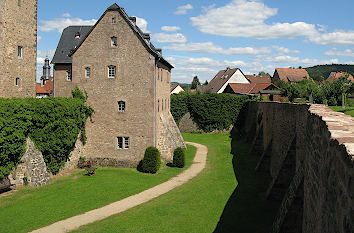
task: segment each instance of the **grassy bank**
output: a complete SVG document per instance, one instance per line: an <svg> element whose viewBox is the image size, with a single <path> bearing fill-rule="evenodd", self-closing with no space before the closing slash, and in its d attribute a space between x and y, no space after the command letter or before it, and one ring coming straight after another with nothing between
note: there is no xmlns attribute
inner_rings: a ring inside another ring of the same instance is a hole
<svg viewBox="0 0 354 233"><path fill-rule="evenodd" d="M330 106L331 109L338 112L343 112L344 114L351 115L353 118L354 116L354 107L348 107L344 108L341 106Z"/></svg>
<svg viewBox="0 0 354 233"><path fill-rule="evenodd" d="M4 197L0 197L0 232L4 232L8 233L15 232L27 232L50 224L108 204L125 198L147 189L165 181L183 171L185 169L172 168L164 165L156 175L145 174L137 172L135 169L122 169L104 168L98 169L95 176L89 177L84 175L84 170L64 178L59 179L49 185L37 188L33 188L27 187L19 189L15 194ZM194 157L196 151L196 147L188 146L186 157L186 168L190 166Z"/></svg>
<svg viewBox="0 0 354 233"><path fill-rule="evenodd" d="M265 200L265 190L269 183L269 178L263 174L253 172L258 158L247 156L248 146L240 140L232 140L232 146L235 156L231 155L231 140L227 134L184 134L184 140L203 144L209 147L207 166L196 178L164 195L122 213L83 227L74 232L174 232L189 233L194 232L198 233L207 232L250 232L265 233L269 231L277 206ZM236 189L237 182L235 178L235 171L240 183Z"/></svg>

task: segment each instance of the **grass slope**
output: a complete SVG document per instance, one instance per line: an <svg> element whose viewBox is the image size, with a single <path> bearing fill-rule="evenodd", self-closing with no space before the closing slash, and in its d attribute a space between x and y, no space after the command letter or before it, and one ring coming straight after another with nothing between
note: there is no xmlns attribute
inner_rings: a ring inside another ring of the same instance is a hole
<svg viewBox="0 0 354 233"><path fill-rule="evenodd" d="M125 169L103 168L97 170L96 175L92 177L84 176L85 171L82 171L67 177L59 179L49 185L37 188L32 188L28 187L20 189L14 194L9 196L0 198L0 232L4 232L8 233L15 232L27 232L50 224L108 204L125 198L147 189L165 181L183 171L185 169L173 168L164 165L156 175L145 174L137 172L135 169ZM194 157L196 151L196 147L188 146L186 157L186 168L190 166Z"/></svg>
<svg viewBox="0 0 354 233"><path fill-rule="evenodd" d="M265 201L265 191L269 183L269 177L261 173L255 173L254 169L258 158L247 156L248 146L239 140L233 140L232 149L237 155L233 156L230 154L231 148L231 140L227 134L184 134L184 140L207 145L209 150L206 168L195 178L178 188L149 202L103 220L80 228L76 232L162 232L187 233L216 232L251 232L264 233L269 232L272 221L276 212L277 204ZM240 184L236 189L235 170L236 168L236 177L240 176Z"/></svg>
<svg viewBox="0 0 354 233"><path fill-rule="evenodd" d="M343 112L344 114L351 115L353 118L354 116L354 107L347 107L344 109L340 106L330 106L331 109L338 112Z"/></svg>

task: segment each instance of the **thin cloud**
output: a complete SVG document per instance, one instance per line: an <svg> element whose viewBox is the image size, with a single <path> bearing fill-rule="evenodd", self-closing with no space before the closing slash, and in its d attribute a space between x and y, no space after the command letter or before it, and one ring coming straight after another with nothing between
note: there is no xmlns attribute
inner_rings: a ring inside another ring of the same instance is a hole
<svg viewBox="0 0 354 233"><path fill-rule="evenodd" d="M136 22L137 26L144 32L147 33L150 31L147 29L148 23L144 18L139 18L141 17L133 16L136 17Z"/></svg>
<svg viewBox="0 0 354 233"><path fill-rule="evenodd" d="M187 14L188 10L192 10L193 8L194 7L190 4L186 4L186 5L179 6L175 12L174 13L174 14L179 15Z"/></svg>
<svg viewBox="0 0 354 233"><path fill-rule="evenodd" d="M181 28L177 26L164 26L160 28L162 29L160 30L170 32L175 32L181 30Z"/></svg>
<svg viewBox="0 0 354 233"><path fill-rule="evenodd" d="M49 32L57 30L60 34L66 27L70 26L79 25L94 25L97 21L96 19L86 20L85 20L78 18L57 18L57 19L45 21L41 21L42 26L41 24L38 28L39 31L45 32Z"/></svg>
<svg viewBox="0 0 354 233"><path fill-rule="evenodd" d="M336 48L332 48L334 49L325 52L325 55L331 56L346 57L354 57L354 50L350 49L342 50L337 50Z"/></svg>
<svg viewBox="0 0 354 233"><path fill-rule="evenodd" d="M184 43L188 40L187 39L183 34L179 33L172 34L162 33L155 33L157 34L152 34L152 40L161 43Z"/></svg>

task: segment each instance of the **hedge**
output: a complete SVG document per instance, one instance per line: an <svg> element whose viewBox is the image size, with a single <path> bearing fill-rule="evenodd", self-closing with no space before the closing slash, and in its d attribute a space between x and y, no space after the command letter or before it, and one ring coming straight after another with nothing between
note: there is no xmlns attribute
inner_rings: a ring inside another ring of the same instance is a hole
<svg viewBox="0 0 354 233"><path fill-rule="evenodd" d="M143 161L142 159L141 167L141 171L147 173L155 173L159 170L161 162L161 159L159 150L155 147L148 147L145 151Z"/></svg>
<svg viewBox="0 0 354 233"><path fill-rule="evenodd" d="M175 167L182 168L185 166L185 154L183 149L179 147L174 150L173 160L173 164Z"/></svg>
<svg viewBox="0 0 354 233"><path fill-rule="evenodd" d="M188 112L190 113L191 117L198 127L205 132L210 132L216 130L228 130L231 125L235 123L240 110L245 103L249 101L249 96L240 96L229 94L225 94L207 93L203 94L199 93L193 94L184 93L182 94L175 94L171 96L171 112L178 125L182 117Z"/></svg>
<svg viewBox="0 0 354 233"><path fill-rule="evenodd" d="M45 98L41 99L29 98L22 99L16 98L8 99L0 98L0 179L8 175L20 162L26 148L26 138L30 137L38 150L42 152L44 160L47 166L47 170L55 175L69 158L70 153L73 149L79 133L81 132L83 142L85 142L85 123L88 117L93 113L93 109L85 104L85 99L81 98Z"/></svg>

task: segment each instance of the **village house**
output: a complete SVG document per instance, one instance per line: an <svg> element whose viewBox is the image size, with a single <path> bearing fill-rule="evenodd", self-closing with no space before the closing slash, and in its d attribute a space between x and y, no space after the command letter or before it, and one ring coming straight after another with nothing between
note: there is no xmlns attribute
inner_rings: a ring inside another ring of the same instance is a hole
<svg viewBox="0 0 354 233"><path fill-rule="evenodd" d="M94 116L86 125L87 142L80 153L98 165L121 167L135 167L143 157L145 149L150 146L154 146L159 149L164 160L170 160L174 149L178 147L185 147L184 141L170 112L170 96L171 74L172 65L163 58L161 49L156 49L150 41L150 35L141 31L136 24L136 18L128 16L123 8L114 3L103 14L94 26L71 26L64 29L52 62L54 64L55 96L70 97L73 89L77 86L88 93L87 103L95 110Z"/></svg>
<svg viewBox="0 0 354 233"><path fill-rule="evenodd" d="M173 83L171 85L170 93L173 94L177 94L181 92L184 92L184 90L179 84Z"/></svg>
<svg viewBox="0 0 354 233"><path fill-rule="evenodd" d="M20 0L1 0L0 3L0 82L0 97L22 97L35 97L36 69L37 37L37 0L26 0L25 2Z"/></svg>
<svg viewBox="0 0 354 233"><path fill-rule="evenodd" d="M305 69L287 68L276 68L274 74L272 78L272 83L276 83L275 84L279 81L282 80L287 83L295 83L300 81L304 79L305 78L310 79L310 77L308 73Z"/></svg>
<svg viewBox="0 0 354 233"><path fill-rule="evenodd" d="M331 72L329 76L324 82L332 81L336 81L337 80L341 77L348 77L346 78L352 82L354 82L354 77L350 74L346 72Z"/></svg>

